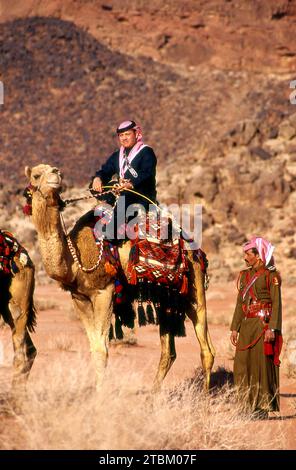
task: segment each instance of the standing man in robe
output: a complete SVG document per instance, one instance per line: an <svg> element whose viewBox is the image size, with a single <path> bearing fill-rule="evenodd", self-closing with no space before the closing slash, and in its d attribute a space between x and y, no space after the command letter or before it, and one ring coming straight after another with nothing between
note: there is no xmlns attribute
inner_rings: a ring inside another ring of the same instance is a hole
<svg viewBox="0 0 296 470"><path fill-rule="evenodd" d="M247 409L251 412L253 417L259 419L267 419L269 411L279 411L279 357L282 341L281 331L282 325L281 282L280 276L273 265L274 261L273 256L274 247L268 241L261 237L254 237L243 246L245 261L247 265L247 269L240 272L238 280L238 293L237 302L231 325L231 342L236 348L234 363L234 379L235 385L241 387L243 397L247 399Z"/></svg>

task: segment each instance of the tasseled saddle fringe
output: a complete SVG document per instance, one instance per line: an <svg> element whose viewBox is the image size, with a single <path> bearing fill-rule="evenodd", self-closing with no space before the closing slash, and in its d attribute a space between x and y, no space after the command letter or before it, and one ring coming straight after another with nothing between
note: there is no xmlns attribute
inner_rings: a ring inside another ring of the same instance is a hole
<svg viewBox="0 0 296 470"><path fill-rule="evenodd" d="M130 302L126 302L122 304L114 304L115 324L115 329L111 323L109 334L109 340L115 339L119 340L123 339L124 335L123 333L122 326L125 326L133 330L134 326L135 313Z"/></svg>
<svg viewBox="0 0 296 470"><path fill-rule="evenodd" d="M137 316L139 326L144 326L148 324L153 324L160 325L161 334L170 333L176 336L186 336L184 323L185 319L186 305L186 296L180 294L177 289L170 288L163 285L152 285L149 282L141 281L134 288L134 297L138 302ZM147 303L145 310L143 303Z"/></svg>
<svg viewBox="0 0 296 470"><path fill-rule="evenodd" d="M137 313L137 318L139 326L145 326L149 324L159 325L161 334L165 334L169 333L175 336L181 337L186 336L185 326L184 324L188 301L186 295L182 295L178 290L161 284L156 285L142 280L135 286L128 286L128 291L124 302L114 304L115 322L115 328L110 327L110 339L122 339L123 335L121 326L134 327L135 312L133 310L131 302L134 300L138 302Z"/></svg>
<svg viewBox="0 0 296 470"><path fill-rule="evenodd" d="M147 324L146 313L142 304L139 304L138 307L137 312L138 316L138 320L139 326L145 326Z"/></svg>
<svg viewBox="0 0 296 470"><path fill-rule="evenodd" d="M114 339L118 340L122 340L124 336L123 334L122 325L121 321L119 317L115 317L115 329L111 323L109 333L109 339L110 341Z"/></svg>
<svg viewBox="0 0 296 470"><path fill-rule="evenodd" d="M119 304L115 304L114 307L114 313L116 318L118 318L122 325L132 329L134 326L135 313L130 302L124 302L126 303Z"/></svg>

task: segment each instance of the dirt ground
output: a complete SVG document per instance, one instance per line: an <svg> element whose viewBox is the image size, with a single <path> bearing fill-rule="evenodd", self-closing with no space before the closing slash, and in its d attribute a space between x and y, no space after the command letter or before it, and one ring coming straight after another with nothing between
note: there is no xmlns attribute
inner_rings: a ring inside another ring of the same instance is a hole
<svg viewBox="0 0 296 470"><path fill-rule="evenodd" d="M71 306L71 301L68 293L63 292L56 284L45 285L36 288L36 301L39 306L38 322L36 330L32 337L38 351L37 357L30 376L30 384L34 383L45 364L52 363L60 359L62 354L70 368L75 361L75 356L81 353L85 358L89 358L88 342L79 320L77 320ZM155 325L136 329L134 345L132 340L125 344L113 341L110 346L109 365L109 373L119 373L123 374L128 370L141 371L144 375L147 388L152 384L154 374L158 363L160 351L158 329ZM216 349L214 372L222 368L232 372L233 362L233 350L229 343L229 325L235 302L235 294L234 285L230 283L218 287L210 286L207 296L209 327L213 343ZM187 338L176 338L177 359L167 377L164 386L169 388L185 380L189 380L196 375L196 371L200 366L199 347L190 322L186 321ZM268 421L256 423L256 426L274 427L276 433L278 422L284 420L285 448L290 449L296 449L296 416L295 412L296 382L287 376L282 366L280 379L281 407L281 414L276 414ZM12 370L12 349L9 330L5 328L0 331L2 362L0 366L0 376L2 384L9 384ZM292 296L292 289L288 289L283 292L284 303L289 301ZM2 388L1 395L6 392ZM286 354L284 349L282 355Z"/></svg>

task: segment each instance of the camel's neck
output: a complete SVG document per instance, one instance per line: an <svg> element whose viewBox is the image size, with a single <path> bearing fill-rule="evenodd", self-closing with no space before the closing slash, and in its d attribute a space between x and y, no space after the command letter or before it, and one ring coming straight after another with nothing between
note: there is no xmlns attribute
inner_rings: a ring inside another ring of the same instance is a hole
<svg viewBox="0 0 296 470"><path fill-rule="evenodd" d="M38 192L34 192L32 199L32 218L38 234L38 239L42 260L46 271L49 276L54 279L64 283L69 283L72 278L72 266L71 257L61 223L59 209L53 197L47 197L46 199Z"/></svg>

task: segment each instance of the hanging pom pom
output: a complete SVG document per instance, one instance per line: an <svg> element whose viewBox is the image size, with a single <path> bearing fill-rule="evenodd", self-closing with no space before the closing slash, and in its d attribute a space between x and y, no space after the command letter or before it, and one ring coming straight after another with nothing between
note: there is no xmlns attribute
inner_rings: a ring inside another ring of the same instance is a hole
<svg viewBox="0 0 296 470"><path fill-rule="evenodd" d="M124 302L125 300L124 292L123 289L123 285L119 279L115 279L115 300L116 304L120 304Z"/></svg>
<svg viewBox="0 0 296 470"><path fill-rule="evenodd" d="M112 275L110 276L115 276L117 272L117 270L114 265L113 265L108 261L106 261L105 264L105 269L106 273Z"/></svg>
<svg viewBox="0 0 296 470"><path fill-rule="evenodd" d="M29 204L25 204L27 205L23 206L22 210L23 210L24 215L28 216L32 215L32 206Z"/></svg>
<svg viewBox="0 0 296 470"><path fill-rule="evenodd" d="M32 188L33 190L31 183L30 185L26 187L23 193L24 198L25 196L26 202L26 203L24 207L23 208L23 213L26 215L32 215L32 195L33 193Z"/></svg>

